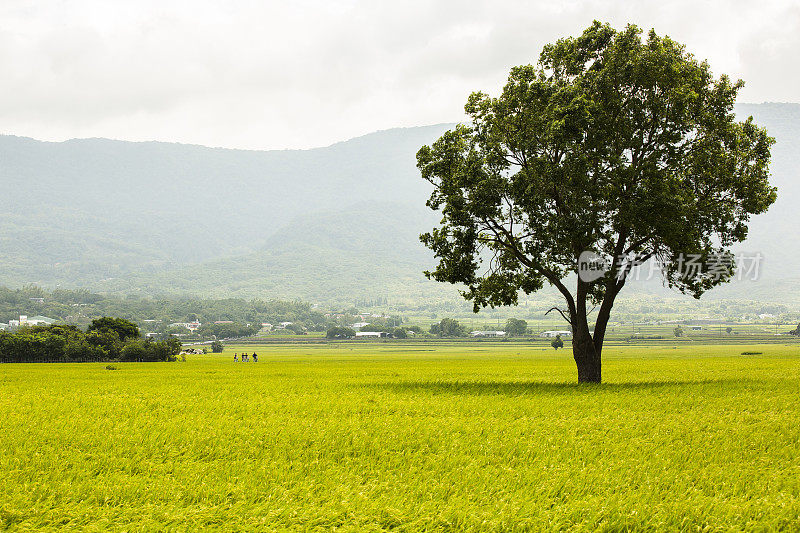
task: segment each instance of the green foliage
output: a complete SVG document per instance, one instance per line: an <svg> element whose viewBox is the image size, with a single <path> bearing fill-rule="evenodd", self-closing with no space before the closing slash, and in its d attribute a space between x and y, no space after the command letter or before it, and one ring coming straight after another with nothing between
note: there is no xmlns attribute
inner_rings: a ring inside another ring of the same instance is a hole
<svg viewBox="0 0 800 533"><path fill-rule="evenodd" d="M365 332L386 332L391 331L392 328L381 324L371 323L366 325L359 328L360 331Z"/></svg>
<svg viewBox="0 0 800 533"><path fill-rule="evenodd" d="M509 318L506 322L505 326L505 330L508 335L513 336L519 336L524 335L527 331L527 321L519 319L513 318Z"/></svg>
<svg viewBox="0 0 800 533"><path fill-rule="evenodd" d="M86 332L95 332L93 331L103 332L107 331L116 333L121 341L125 342L126 340L139 338L140 334L138 326L132 322L121 318L103 317L92 321L88 327Z"/></svg>
<svg viewBox="0 0 800 533"><path fill-rule="evenodd" d="M224 349L223 343L218 340L216 340L211 343L211 349L212 353L222 353Z"/></svg>
<svg viewBox="0 0 800 533"><path fill-rule="evenodd" d="M237 338L255 335L261 329L259 325L252 325L236 323L224 324L207 323L202 325L195 332L203 338Z"/></svg>
<svg viewBox="0 0 800 533"><path fill-rule="evenodd" d="M286 326L285 330L292 332L297 335L302 335L307 333L307 328L303 324L299 323L293 323Z"/></svg>
<svg viewBox="0 0 800 533"><path fill-rule="evenodd" d="M467 335L467 331L466 327L461 325L457 320L449 318L442 318L439 323L431 324L430 333L441 337L462 337Z"/></svg>
<svg viewBox="0 0 800 533"><path fill-rule="evenodd" d="M176 357L180 352L180 345L176 350L174 342L166 341L152 341L148 339L143 341L134 341L126 344L121 351L120 360L125 361L151 362L160 361L176 361Z"/></svg>
<svg viewBox="0 0 800 533"><path fill-rule="evenodd" d="M0 331L0 363L29 362L83 362L116 360L129 361L174 361L176 354L180 353L181 343L177 338L170 338L164 341L153 342L149 340L140 341L130 336L132 330L124 322L114 322L106 320L96 328L85 333L73 326L37 326L12 332ZM117 332L118 328L126 333L126 340L121 340Z"/></svg>
<svg viewBox="0 0 800 533"><path fill-rule="evenodd" d="M557 350L564 347L564 343L560 335L557 335L553 341L551 342L551 346L556 350Z"/></svg>
<svg viewBox="0 0 800 533"><path fill-rule="evenodd" d="M673 329L673 333L675 337L681 337L684 335L684 331L682 327L680 326L675 326Z"/></svg>
<svg viewBox="0 0 800 533"><path fill-rule="evenodd" d="M396 328L392 328L390 332L393 337L396 338L400 339L404 339L408 337L407 329L402 327L398 327Z"/></svg>
<svg viewBox="0 0 800 533"><path fill-rule="evenodd" d="M331 339L340 339L351 338L355 337L356 333L354 329L347 327L337 326L331 328L327 330L326 334L326 338Z"/></svg>

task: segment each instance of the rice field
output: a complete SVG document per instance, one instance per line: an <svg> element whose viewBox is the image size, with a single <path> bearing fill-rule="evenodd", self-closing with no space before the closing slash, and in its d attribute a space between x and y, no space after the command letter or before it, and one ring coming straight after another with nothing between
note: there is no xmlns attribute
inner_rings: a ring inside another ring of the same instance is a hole
<svg viewBox="0 0 800 533"><path fill-rule="evenodd" d="M571 352L506 344L386 344L230 346L223 355L189 356L186 362L93 364L0 364L0 529L15 531L42 530L127 531L173 530L508 531L572 530L577 531L660 531L799 530L800 521L800 345L612 347L605 352L604 385L577 386ZM233 353L245 349L259 354L259 363L233 363Z"/></svg>

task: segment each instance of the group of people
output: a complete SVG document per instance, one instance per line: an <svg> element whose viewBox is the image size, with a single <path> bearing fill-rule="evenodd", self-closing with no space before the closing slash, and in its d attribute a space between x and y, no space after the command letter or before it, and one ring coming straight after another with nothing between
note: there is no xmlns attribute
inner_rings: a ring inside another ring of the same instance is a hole
<svg viewBox="0 0 800 533"><path fill-rule="evenodd" d="M250 356L245 352L244 351L241 355L241 361L244 362L248 362ZM254 362L258 362L258 357L255 351L252 355L253 361ZM239 360L239 355L237 351L234 355L234 362L238 362Z"/></svg>

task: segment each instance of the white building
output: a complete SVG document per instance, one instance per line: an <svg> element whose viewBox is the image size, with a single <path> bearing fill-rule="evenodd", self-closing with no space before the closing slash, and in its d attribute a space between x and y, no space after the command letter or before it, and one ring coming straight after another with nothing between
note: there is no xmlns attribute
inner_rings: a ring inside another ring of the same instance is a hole
<svg viewBox="0 0 800 533"><path fill-rule="evenodd" d="M506 331L472 331L471 334L472 337L500 337L506 335Z"/></svg>
<svg viewBox="0 0 800 533"><path fill-rule="evenodd" d="M19 320L10 320L8 325L13 328L23 326L50 325L54 324L56 320L51 318L39 315L30 318L26 315L20 315Z"/></svg>
<svg viewBox="0 0 800 533"><path fill-rule="evenodd" d="M202 324L198 321L192 321L194 322L182 323L173 323L168 326L171 327L176 327L183 328L187 329L192 332L196 331Z"/></svg>
<svg viewBox="0 0 800 533"><path fill-rule="evenodd" d="M539 334L540 336L550 338L554 338L558 336L564 337L573 335L571 331L563 330L552 330L550 331L544 331Z"/></svg>
<svg viewBox="0 0 800 533"><path fill-rule="evenodd" d="M359 338L382 338L387 336L387 332L356 332L356 337Z"/></svg>

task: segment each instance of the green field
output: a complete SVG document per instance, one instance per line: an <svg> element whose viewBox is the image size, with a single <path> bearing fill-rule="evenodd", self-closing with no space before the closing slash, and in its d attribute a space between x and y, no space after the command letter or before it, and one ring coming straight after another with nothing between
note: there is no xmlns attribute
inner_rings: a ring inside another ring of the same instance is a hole
<svg viewBox="0 0 800 533"><path fill-rule="evenodd" d="M0 529L183 530L428 530L516 531L529 530L798 530L800 524L800 347L796 345L611 347L605 352L604 385L578 385L570 352L512 344L358 344L246 347L259 352L259 363L232 363L233 345L223 355L193 356L183 363L114 363L111 371L104 364L0 364Z"/></svg>

